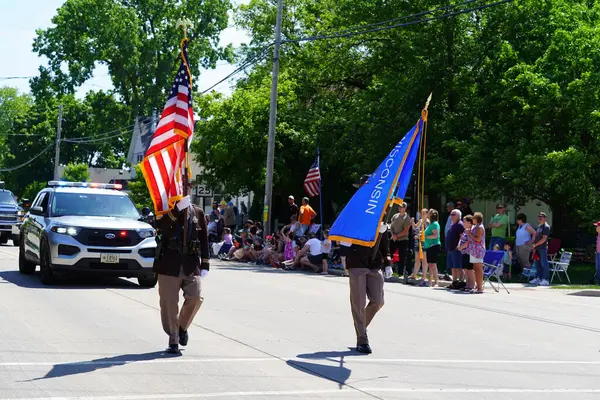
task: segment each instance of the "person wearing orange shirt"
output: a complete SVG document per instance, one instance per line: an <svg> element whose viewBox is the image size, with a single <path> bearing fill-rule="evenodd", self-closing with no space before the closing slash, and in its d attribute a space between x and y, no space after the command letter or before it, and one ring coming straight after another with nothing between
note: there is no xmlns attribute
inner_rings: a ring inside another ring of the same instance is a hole
<svg viewBox="0 0 600 400"><path fill-rule="evenodd" d="M316 217L317 214L309 204L309 200L308 197L304 197L302 201L302 205L300 208L300 215L298 219L301 225L300 232L300 236L305 235L313 221Z"/></svg>

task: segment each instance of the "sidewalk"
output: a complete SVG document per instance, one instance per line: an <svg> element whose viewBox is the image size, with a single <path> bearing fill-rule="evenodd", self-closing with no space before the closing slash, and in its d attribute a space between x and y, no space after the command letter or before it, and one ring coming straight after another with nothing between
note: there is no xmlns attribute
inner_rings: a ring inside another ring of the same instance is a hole
<svg viewBox="0 0 600 400"><path fill-rule="evenodd" d="M544 287L531 285L527 283L508 283L504 282L504 284L509 291L528 292L551 292L564 295L574 295L590 297L600 297L600 289L595 287L588 288L583 285L575 285L573 287L559 283ZM216 260L220 266L234 266L241 269L250 269L265 272L277 272L291 274L299 274L315 276L330 276L344 278L343 273L343 269L330 267L328 271L329 275L323 275L305 270L290 270L276 269L269 265L258 265L251 263L244 263L232 261L224 261ZM385 279L387 284L396 284L403 285L405 280L401 277L395 276L389 279ZM452 282L439 279L438 286L443 288L447 286ZM407 285L416 286L417 281L410 279ZM494 286L498 286L495 280L492 282ZM502 287L499 288L503 291Z"/></svg>

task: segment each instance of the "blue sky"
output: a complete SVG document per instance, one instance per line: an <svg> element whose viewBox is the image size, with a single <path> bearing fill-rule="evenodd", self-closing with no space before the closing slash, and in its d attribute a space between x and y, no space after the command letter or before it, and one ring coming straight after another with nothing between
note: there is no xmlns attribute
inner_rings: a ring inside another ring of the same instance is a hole
<svg viewBox="0 0 600 400"><path fill-rule="evenodd" d="M16 76L32 76L37 75L39 65L46 65L46 59L38 57L36 53L32 53L32 45L36 29L49 27L57 9L63 4L65 0L32 0L26 1L0 0L0 55L0 86L11 86L16 87L23 92L29 92L28 79L5 80L1 78ZM204 70L198 84L200 90L208 88L231 73L237 67L220 62L215 70ZM101 66L95 70L94 78L85 83L78 92L80 96L90 90L110 89L112 86L105 67ZM221 45L232 44L236 46L249 41L249 37L242 31L231 27L222 32L221 39ZM231 83L226 81L214 89L229 95ZM235 4L248 3L249 0L234 0Z"/></svg>

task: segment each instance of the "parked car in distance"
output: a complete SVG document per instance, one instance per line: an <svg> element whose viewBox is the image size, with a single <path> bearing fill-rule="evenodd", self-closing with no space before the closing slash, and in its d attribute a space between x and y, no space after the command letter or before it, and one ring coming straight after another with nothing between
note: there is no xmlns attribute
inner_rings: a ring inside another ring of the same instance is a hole
<svg viewBox="0 0 600 400"><path fill-rule="evenodd" d="M0 244L5 244L11 239L14 246L18 246L19 244L20 229L24 216L23 208L18 203L13 193L9 190L5 189L5 182L0 180Z"/></svg>

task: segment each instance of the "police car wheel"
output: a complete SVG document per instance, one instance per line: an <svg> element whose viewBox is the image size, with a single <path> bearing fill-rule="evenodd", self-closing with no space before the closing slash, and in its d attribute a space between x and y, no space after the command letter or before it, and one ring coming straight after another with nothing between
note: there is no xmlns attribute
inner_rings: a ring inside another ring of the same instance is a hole
<svg viewBox="0 0 600 400"><path fill-rule="evenodd" d="M144 277L138 277L138 282L139 286L146 288L152 288L156 286L157 282L157 277L158 276L154 275L149 277L148 276Z"/></svg>
<svg viewBox="0 0 600 400"><path fill-rule="evenodd" d="M52 285L56 283L56 279L52 270L51 265L50 251L48 243L44 240L42 244L40 258L40 279L42 284L47 285Z"/></svg>
<svg viewBox="0 0 600 400"><path fill-rule="evenodd" d="M24 245L21 245L19 251L19 261L18 259L19 267L19 272L22 274L32 274L35 272L36 268L36 264L31 262L27 260L25 254Z"/></svg>

